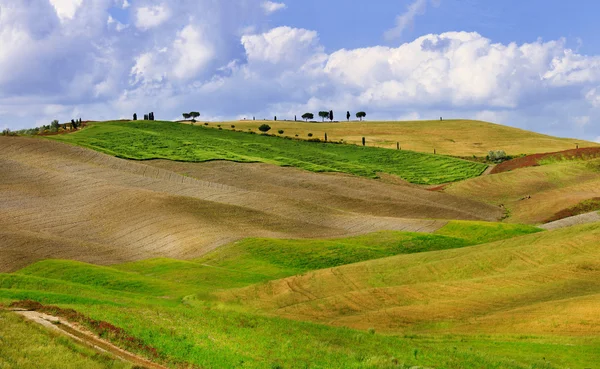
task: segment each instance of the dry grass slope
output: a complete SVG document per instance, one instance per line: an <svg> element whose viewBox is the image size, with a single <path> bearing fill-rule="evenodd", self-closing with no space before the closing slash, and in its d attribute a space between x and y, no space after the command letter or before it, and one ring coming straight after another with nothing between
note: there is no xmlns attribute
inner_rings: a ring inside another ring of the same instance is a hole
<svg viewBox="0 0 600 369"><path fill-rule="evenodd" d="M576 162L559 162L538 167L530 167L502 173L480 177L449 185L444 192L450 194L472 199L477 199L496 206L503 204L509 211L510 217L506 220L510 222L533 224L543 223L561 211L575 206L583 201L600 197L600 159Z"/></svg>
<svg viewBox="0 0 600 369"><path fill-rule="evenodd" d="M597 143L573 139L563 139L501 125L479 121L465 120L424 121L368 122L312 123L282 121L267 121L272 128L271 133L275 133L279 130L284 130L284 136L308 138L307 134L312 133L315 138L323 139L326 132L329 140L338 141L342 139L348 143L361 144L362 137L366 137L369 146L374 146L395 149L398 141L403 149L432 153L434 148L441 154L461 156L486 156L489 150L505 150L509 155L530 154L574 149L577 143L582 147L599 147ZM238 129L246 130L250 128L255 130L266 121L235 121L236 122L209 123L213 126L219 124L225 129L230 129L232 124Z"/></svg>
<svg viewBox="0 0 600 369"><path fill-rule="evenodd" d="M383 230L434 231L446 223L430 219L495 220L502 214L492 206L443 194L433 193L408 186L387 184L376 181L346 176L316 174L288 168L273 168L263 165L246 166L231 163L187 164L158 162L148 165L119 159L90 150L47 140L1 136L0 141L0 232L0 271L12 271L38 260L49 258L71 259L99 264L109 264L158 257L185 259L198 257L220 245L245 237L300 238L312 237L321 238L345 236ZM230 179L233 171L237 177Z"/></svg>
<svg viewBox="0 0 600 369"><path fill-rule="evenodd" d="M474 247L397 256L312 272L245 288L221 293L223 299L259 308L271 314L289 318L366 329L370 327L389 332L450 333L506 333L576 335L595 336L600 329L600 262L600 249L597 244L600 237L600 223L528 235Z"/></svg>

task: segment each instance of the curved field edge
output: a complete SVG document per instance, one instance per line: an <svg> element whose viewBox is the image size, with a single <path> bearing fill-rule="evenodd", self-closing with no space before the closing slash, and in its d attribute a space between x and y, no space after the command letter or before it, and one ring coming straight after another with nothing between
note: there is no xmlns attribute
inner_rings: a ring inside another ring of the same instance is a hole
<svg viewBox="0 0 600 369"><path fill-rule="evenodd" d="M237 367L243 361L244 367L255 368L281 367L286 368L320 367L385 368L421 366L439 368L530 368L535 364L547 368L561 368L592 364L597 356L598 343L577 338L541 336L486 336L470 335L388 336L380 334L377 326L370 332L264 316L239 305L228 305L196 293L199 289L208 291L235 287L238 282L252 284L251 280L231 282L235 272L243 279L251 275L252 269L243 271L245 259L241 258L239 271L232 271L233 265L217 267L205 266L197 262L157 259L130 264L101 267L76 262L48 261L37 263L9 276L27 279L17 287L22 288L20 297L13 297L5 284L0 291L0 303L31 295L47 304L53 304L65 309L71 308L91 319L107 322L144 344L153 348L168 361L187 362L203 367ZM463 224L459 223L442 228L440 232L470 238L474 243L480 236L469 231L471 227L495 229L510 241L513 234L523 231L516 226L500 224ZM204 267L214 279L220 274L223 281L206 286L211 283L197 274ZM81 299L89 294L95 296L95 301ZM424 255L437 255L440 251L418 253ZM167 292L169 285L173 287L171 293Z"/></svg>
<svg viewBox="0 0 600 369"><path fill-rule="evenodd" d="M286 166L291 166L315 172L339 172L377 179L377 173L386 173L396 175L410 182L418 184L437 184L454 182L481 175L486 170L487 165L446 156L426 154L403 150L393 150L371 147L361 147L353 145L309 142L284 138L207 128L203 126L190 126L177 123L152 121L154 122L113 122L95 123L80 131L66 135L47 137L49 139L67 142L124 158L140 160L159 159L192 162L201 162L215 160L226 160L240 162L261 162Z"/></svg>
<svg viewBox="0 0 600 369"><path fill-rule="evenodd" d="M399 331L420 333L521 332L540 334L595 336L600 326L597 305L600 298L600 267L597 241L600 234L600 222L552 231L536 233L472 247L396 256L307 273L275 281L219 293L224 300L254 307L276 316L365 329L369 327L390 332Z"/></svg>
<svg viewBox="0 0 600 369"><path fill-rule="evenodd" d="M506 172L474 178L458 183L454 183L444 188L443 192L449 194L480 201L492 205L499 206L507 211L508 217L506 221L516 223L541 224L561 213L565 214L577 209L579 205L600 196L600 159L593 159L584 161L562 161L540 166L528 167Z"/></svg>
<svg viewBox="0 0 600 369"><path fill-rule="evenodd" d="M496 174L523 168L550 164L559 162L570 161L582 161L600 158L600 147L590 147L584 148L555 152L534 154L521 157L506 161L497 165L492 169L490 174Z"/></svg>
<svg viewBox="0 0 600 369"><path fill-rule="evenodd" d="M513 156L565 150L575 148L577 143L581 147L599 147L598 143L576 139L555 137L512 127L487 122L461 119L408 121L344 121L331 123L278 120L277 121L247 120L224 122L208 122L211 127L221 126L223 130L230 129L233 124L237 130L251 130L256 131L261 124L268 124L272 128L270 132L285 131L280 136L308 138L308 133L323 140L325 133L331 141L341 141L361 145L362 137L365 137L367 145L391 149L396 149L397 142L403 149L431 153L435 149L441 154L466 157L471 156L485 157L492 150L503 150L508 154ZM205 124L199 121L199 125Z"/></svg>
<svg viewBox="0 0 600 369"><path fill-rule="evenodd" d="M258 273L278 278L320 269L328 268L398 255L419 253L459 248L506 239L543 231L536 227L524 225L466 221L451 221L432 234L387 231L349 238L325 240L282 240L259 238L246 239L223 246L195 261L207 265L245 272Z"/></svg>

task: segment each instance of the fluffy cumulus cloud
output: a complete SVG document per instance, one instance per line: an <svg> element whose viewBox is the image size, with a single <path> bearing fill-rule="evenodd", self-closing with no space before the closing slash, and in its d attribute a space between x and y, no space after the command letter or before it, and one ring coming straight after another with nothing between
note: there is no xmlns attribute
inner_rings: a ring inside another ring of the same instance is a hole
<svg viewBox="0 0 600 369"><path fill-rule="evenodd" d="M50 0L50 4L51 3L55 9L57 14L61 20L69 19L73 18L77 10L81 5L83 0Z"/></svg>
<svg viewBox="0 0 600 369"><path fill-rule="evenodd" d="M145 30L159 26L169 19L171 16L171 10L168 5L164 4L159 4L161 5L147 6L137 8L136 17L136 27L142 30Z"/></svg>
<svg viewBox="0 0 600 369"><path fill-rule="evenodd" d="M266 14L270 14L286 8L287 7L285 3L280 3L269 1L264 1L261 5Z"/></svg>
<svg viewBox="0 0 600 369"><path fill-rule="evenodd" d="M207 0L185 0L174 2L143 0L129 3L117 0L64 1L72 8L57 8L58 0L31 0L28 5L7 0L0 1L0 124L17 128L31 126L58 118L62 120L78 117L100 119L128 117L134 112L155 111L158 118L175 119L183 111L195 109L214 119L251 116L292 118L305 112L322 110L347 111L366 110L370 119L430 118L442 116L463 117L494 121L557 135L586 137L592 140L600 135L597 122L600 117L600 56L581 55L567 47L565 40L535 41L524 43L496 43L480 34L472 32L453 32L425 35L395 47L374 46L366 48L325 51L317 31L283 26L269 29L265 3L241 0L226 2ZM110 13L113 8L129 12L130 17L115 19ZM417 2L406 19L411 20L422 11Z"/></svg>

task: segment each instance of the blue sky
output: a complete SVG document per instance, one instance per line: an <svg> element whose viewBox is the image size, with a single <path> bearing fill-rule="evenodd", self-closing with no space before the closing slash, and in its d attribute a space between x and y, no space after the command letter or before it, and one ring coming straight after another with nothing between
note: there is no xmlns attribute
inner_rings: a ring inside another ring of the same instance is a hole
<svg viewBox="0 0 600 369"><path fill-rule="evenodd" d="M26 1L0 0L0 128L16 129L45 124L53 120L121 118L154 110L158 119L176 119L182 111L198 110L206 120L300 115L306 111L333 110L367 110L369 119L427 119L441 116L481 119L555 135L600 140L600 42L595 25L600 3L586 0L558 1L399 0L395 1L290 0L274 1L252 0L30 0Z"/></svg>

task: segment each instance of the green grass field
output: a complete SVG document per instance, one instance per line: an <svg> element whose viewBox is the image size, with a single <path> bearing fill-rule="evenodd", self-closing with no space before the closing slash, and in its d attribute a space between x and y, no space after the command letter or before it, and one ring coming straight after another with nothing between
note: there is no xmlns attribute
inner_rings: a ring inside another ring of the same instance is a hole
<svg viewBox="0 0 600 369"><path fill-rule="evenodd" d="M44 328L28 322L15 314L0 310L0 368L5 369L78 369L82 368L91 369L130 369L131 365L126 364L118 360L99 354L93 350L79 345L66 338L48 331Z"/></svg>
<svg viewBox="0 0 600 369"><path fill-rule="evenodd" d="M274 279L374 258L380 263L394 265L393 258L421 255L424 259L443 260L440 253L471 249L464 247L492 240L510 240L513 244L540 230L527 226L474 222L451 222L433 235L396 232L384 232L359 237L331 240L282 240L250 239L231 244L195 261L157 259L105 267L69 261L48 260L37 263L12 274L0 274L0 304L27 298L76 310L92 318L110 322L158 350L163 364L174 367L183 361L204 368L406 368L415 366L437 368L503 368L512 369L589 367L598 360L600 341L583 337L553 337L541 335L493 335L493 329L480 329L469 334L422 335L384 334L285 319L265 314L242 302L230 304L218 299L216 294L246 286L260 286ZM5 346L5 357L18 357L20 351L14 346ZM48 352L46 360L58 360L54 352ZM11 319L11 328L20 323ZM0 323L0 339L4 337ZM81 360L89 360L82 354Z"/></svg>
<svg viewBox="0 0 600 369"><path fill-rule="evenodd" d="M361 147L353 145L329 144L287 139L262 135L207 128L201 125L192 126L177 123L157 121L153 122L112 122L96 123L85 129L68 135L49 136L49 138L82 146L127 159L165 159L181 161L198 162L213 160L228 160L240 162L261 162L294 167L317 172L339 172L374 178L381 172L396 175L410 182L420 184L438 184L458 181L478 176L486 170L486 165L462 160L442 155L425 154L404 150L399 151L372 147Z"/></svg>

